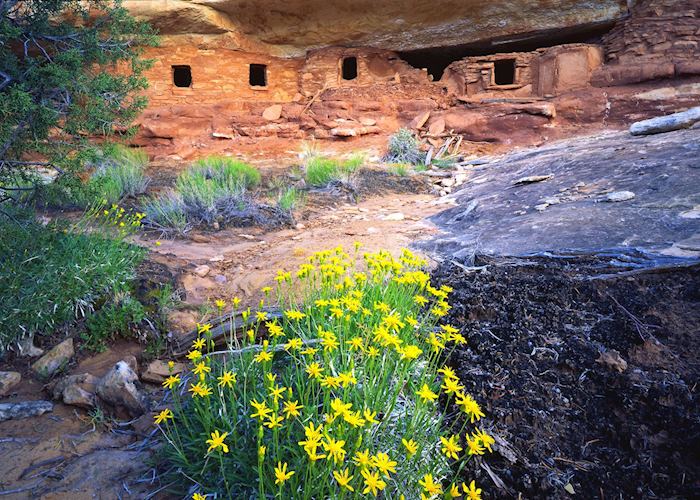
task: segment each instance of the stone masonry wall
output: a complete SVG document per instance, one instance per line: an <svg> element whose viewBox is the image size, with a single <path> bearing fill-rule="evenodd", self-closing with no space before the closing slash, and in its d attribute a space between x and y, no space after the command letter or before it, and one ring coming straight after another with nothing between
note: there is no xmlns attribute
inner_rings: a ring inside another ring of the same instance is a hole
<svg viewBox="0 0 700 500"><path fill-rule="evenodd" d="M628 18L618 23L615 28L604 37L603 42L605 50L606 66L600 70L594 79L594 84L599 86L628 84L652 79L686 75L700 74L700 0L642 0L633 7Z"/></svg>
<svg viewBox="0 0 700 500"><path fill-rule="evenodd" d="M298 78L303 62L301 59L282 59L263 54L256 54L220 48L204 49L187 45L177 45L160 48L147 49L145 57L155 60L153 67L144 74L151 84L146 93L151 107L182 104L214 104L223 101L248 101L291 102L299 91ZM250 86L249 81L249 67L250 63L267 65L267 85L263 87ZM173 81L173 69L174 65L188 65L191 69L192 83L191 87L185 88L177 87Z"/></svg>

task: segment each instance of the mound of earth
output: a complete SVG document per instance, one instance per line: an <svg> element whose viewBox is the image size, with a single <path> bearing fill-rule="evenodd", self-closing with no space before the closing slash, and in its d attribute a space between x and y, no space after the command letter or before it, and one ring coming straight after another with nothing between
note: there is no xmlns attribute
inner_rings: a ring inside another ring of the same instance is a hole
<svg viewBox="0 0 700 500"><path fill-rule="evenodd" d="M697 498L700 493L700 420L697 397L700 339L700 264L650 269L622 268L604 256L581 257L476 258L477 270L445 262L434 272L438 280L455 288L448 322L461 327L470 344L454 352L449 361L466 387L482 404L488 416L480 422L497 438L495 453L470 464L465 474L488 490L488 498Z"/></svg>

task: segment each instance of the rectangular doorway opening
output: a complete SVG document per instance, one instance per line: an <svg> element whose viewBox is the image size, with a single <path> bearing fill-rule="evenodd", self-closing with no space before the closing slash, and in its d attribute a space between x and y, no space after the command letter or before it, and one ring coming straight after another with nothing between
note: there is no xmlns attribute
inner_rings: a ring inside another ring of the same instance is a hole
<svg viewBox="0 0 700 500"><path fill-rule="evenodd" d="M263 64L250 64L249 75L249 85L257 87L267 87L267 66Z"/></svg>
<svg viewBox="0 0 700 500"><path fill-rule="evenodd" d="M494 61L494 85L511 85L515 83L515 59L503 59L501 60Z"/></svg>
<svg viewBox="0 0 700 500"><path fill-rule="evenodd" d="M357 58L353 56L354 57L347 57L343 58L342 63L342 76L343 80L353 80L357 78L358 74Z"/></svg>
<svg viewBox="0 0 700 500"><path fill-rule="evenodd" d="M187 65L173 65L172 70L173 84L177 87L186 88L192 86L192 82L191 67Z"/></svg>

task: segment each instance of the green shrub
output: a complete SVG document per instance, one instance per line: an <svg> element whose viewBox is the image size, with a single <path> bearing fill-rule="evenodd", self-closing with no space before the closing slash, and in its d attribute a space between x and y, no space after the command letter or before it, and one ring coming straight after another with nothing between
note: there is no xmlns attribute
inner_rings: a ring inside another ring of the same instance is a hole
<svg viewBox="0 0 700 500"><path fill-rule="evenodd" d="M81 336L84 341L83 347L90 350L97 351L105 350L107 346L107 340L112 340L117 337L130 337L133 329L146 318L146 312L144 306L135 298L128 294L116 294L98 310L86 318L86 330Z"/></svg>
<svg viewBox="0 0 700 500"><path fill-rule="evenodd" d="M154 417L165 437L161 458L168 469L166 480L184 493L226 498L267 498L302 499L355 498L369 493L389 499L435 498L439 491L454 495L461 467L475 455L482 455L494 440L472 424L485 415L450 368L441 365L456 345L466 341L455 327L438 323L447 313L449 287L434 288L423 268L428 264L405 249L399 259L384 251L363 255L363 265L340 248L316 253L295 273L278 271L275 294L282 314L274 319L267 311L236 311L223 320L229 352L207 355L215 348L208 324L202 325L188 357L194 363L192 374L170 376L163 385L171 389L169 406ZM444 428L441 410L464 413L449 430Z"/></svg>
<svg viewBox="0 0 700 500"><path fill-rule="evenodd" d="M210 156L196 161L193 166L189 171L190 175L202 176L213 181L218 184L227 185L241 184L247 189L253 188L260 184L261 178L261 174L257 169L242 161L228 157L216 156Z"/></svg>
<svg viewBox="0 0 700 500"><path fill-rule="evenodd" d="M153 197L147 201L144 207L144 211L146 215L146 223L150 228L160 230L166 232L173 229L176 233L183 235L188 232L190 228L187 218L187 212L186 207L181 195L176 192L170 191L157 197Z"/></svg>
<svg viewBox="0 0 700 500"><path fill-rule="evenodd" d="M308 184L314 187L324 187L335 181L348 182L357 169L364 164L365 160L364 156L360 154L354 154L348 160L344 161L323 156L315 156L311 157L306 161L305 170L305 179Z"/></svg>
<svg viewBox="0 0 700 500"><path fill-rule="evenodd" d="M414 165L423 163L426 155L420 151L419 143L413 132L408 129L402 128L389 137L388 150L384 160L391 163L405 163Z"/></svg>
<svg viewBox="0 0 700 500"><path fill-rule="evenodd" d="M129 286L135 276L135 269L144 257L144 250L121 240L110 238L105 231L87 231L75 233L68 228L52 225L45 227L31 220L24 220L19 224L7 219L0 218L0 322L0 351L30 335L48 333L58 326L89 314L100 301Z"/></svg>
<svg viewBox="0 0 700 500"><path fill-rule="evenodd" d="M304 197L302 192L297 189L293 187L287 187L280 191L278 198L277 204L280 209L284 211L290 212L297 208L304 203Z"/></svg>
<svg viewBox="0 0 700 500"><path fill-rule="evenodd" d="M86 186L83 206L87 206L96 200L105 200L109 203L117 203L126 196L134 197L145 192L149 181L145 174L145 169L148 162L148 156L144 151L126 148L122 146L112 146L104 152L103 157L97 161L95 170Z"/></svg>
<svg viewBox="0 0 700 500"><path fill-rule="evenodd" d="M339 170L339 162L333 159L320 156L316 156L309 159L306 165L305 172L305 179L308 184L315 187L320 187L325 186L337 177Z"/></svg>
<svg viewBox="0 0 700 500"><path fill-rule="evenodd" d="M402 163L392 164L391 168L394 174L403 177L407 176L409 171L409 166L405 164Z"/></svg>

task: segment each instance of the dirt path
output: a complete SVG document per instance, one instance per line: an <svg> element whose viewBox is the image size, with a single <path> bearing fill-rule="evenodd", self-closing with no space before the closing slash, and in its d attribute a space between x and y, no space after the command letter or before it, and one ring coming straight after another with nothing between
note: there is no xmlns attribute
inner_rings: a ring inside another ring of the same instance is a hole
<svg viewBox="0 0 700 500"><path fill-rule="evenodd" d="M181 285L186 293L185 302L191 305L199 305L212 298L240 296L245 302L254 303L259 297L261 288L272 283L278 269L290 270L302 263L313 252L342 245L349 250L357 240L368 252L383 249L395 252L417 240L436 233L437 229L424 219L444 208L435 196L427 194L402 194L372 197L355 204L343 204L337 207L315 207L310 209L296 228L264 232L259 228L233 228L206 235L198 234L191 240L176 239L163 241L157 247L153 238L142 239L141 243L153 249L156 254L154 259L182 272ZM207 265L211 270L203 278L194 273L196 266Z"/></svg>

